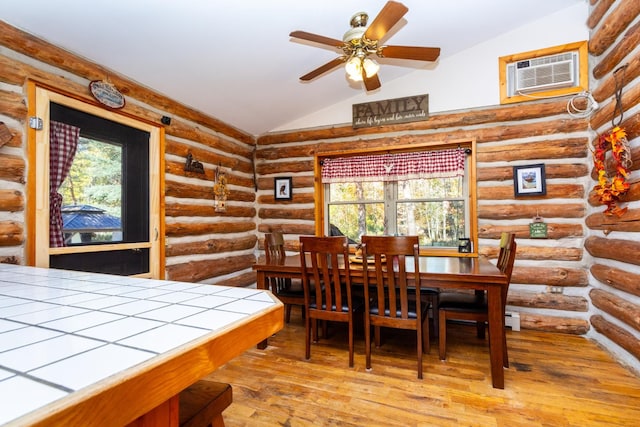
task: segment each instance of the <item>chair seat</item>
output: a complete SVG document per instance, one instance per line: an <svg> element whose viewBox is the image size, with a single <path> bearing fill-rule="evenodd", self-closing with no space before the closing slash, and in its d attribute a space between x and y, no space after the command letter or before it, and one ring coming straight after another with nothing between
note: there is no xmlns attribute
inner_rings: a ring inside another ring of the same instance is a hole
<svg viewBox="0 0 640 427"><path fill-rule="evenodd" d="M351 308L353 312L357 312L364 307L364 301L358 298L352 297L352 306ZM349 311L349 306L345 300L342 305L342 311L347 312ZM312 302L308 305L310 309L318 309L316 303ZM326 303L321 305L322 310L327 310ZM336 306L335 304L331 306L331 311L336 311Z"/></svg>
<svg viewBox="0 0 640 427"><path fill-rule="evenodd" d="M417 314L415 301L410 301L408 305L408 310L407 314L408 318L412 319L416 319L418 318ZM370 308L369 313L373 315L380 315L376 300L374 300L371 304ZM402 312L399 306L396 310L395 317L402 317ZM390 308L386 308L383 315L389 317L391 314ZM427 305L421 309L425 314L428 309Z"/></svg>
<svg viewBox="0 0 640 427"><path fill-rule="evenodd" d="M304 298L304 291L301 283L297 283L293 282L289 287L279 289L276 296L293 297L297 297Z"/></svg>
<svg viewBox="0 0 640 427"><path fill-rule="evenodd" d="M486 294L479 297L473 294L455 293L444 293L440 295L438 309L451 311L470 312L470 311L480 313L487 311L487 299Z"/></svg>

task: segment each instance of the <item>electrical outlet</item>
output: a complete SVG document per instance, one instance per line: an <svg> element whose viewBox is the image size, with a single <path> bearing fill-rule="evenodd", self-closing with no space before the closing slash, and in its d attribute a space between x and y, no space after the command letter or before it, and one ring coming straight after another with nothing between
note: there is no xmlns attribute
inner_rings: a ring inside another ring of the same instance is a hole
<svg viewBox="0 0 640 427"><path fill-rule="evenodd" d="M562 294L563 292L563 287L559 286L550 286L548 287L548 291L549 293L558 294Z"/></svg>

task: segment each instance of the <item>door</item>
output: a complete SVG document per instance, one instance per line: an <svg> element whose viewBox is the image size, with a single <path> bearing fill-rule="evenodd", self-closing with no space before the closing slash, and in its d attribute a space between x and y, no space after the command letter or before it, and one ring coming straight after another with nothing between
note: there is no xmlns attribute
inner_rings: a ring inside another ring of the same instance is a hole
<svg viewBox="0 0 640 427"><path fill-rule="evenodd" d="M162 128L118 114L42 88L35 88L36 116L43 119L43 129L35 134L35 154L36 168L34 177L36 198L35 202L34 247L29 249L34 255L35 266L143 277L162 278L164 269L163 234L161 224L161 190ZM50 179L49 156L50 121L62 123L79 128L78 146L69 176L56 192L64 195L61 208L62 213L64 244L53 248L49 241L50 208L49 191Z"/></svg>

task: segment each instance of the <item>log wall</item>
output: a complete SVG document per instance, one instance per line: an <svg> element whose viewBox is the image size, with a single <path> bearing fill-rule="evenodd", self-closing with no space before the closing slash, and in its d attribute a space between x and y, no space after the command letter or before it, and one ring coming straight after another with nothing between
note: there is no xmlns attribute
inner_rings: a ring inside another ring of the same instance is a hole
<svg viewBox="0 0 640 427"><path fill-rule="evenodd" d="M477 109L458 113L435 114L423 122L354 130L348 125L328 128L268 134L257 140L258 199L260 203L258 213L260 233L276 230L284 233L288 250L296 250L300 234L313 234L315 229L313 189L314 182L313 155L319 151L355 150L476 138L477 143L478 209L479 255L496 259L501 231L516 231L518 243L517 259L508 301L510 309L520 311L522 326L530 328L584 335L589 329L588 265L584 257L585 219L588 206L586 199L591 184L589 143L591 138L588 119L571 117L567 112L567 98ZM547 190L546 196L514 198L513 166L545 163ZM293 196L291 201L277 203L273 197L273 177L293 176ZM536 215L542 216L548 225L548 239L529 239L529 224Z"/></svg>
<svg viewBox="0 0 640 427"><path fill-rule="evenodd" d="M59 89L72 96L95 104L87 88L91 80L108 78L128 98L123 113L148 121L160 124L162 116L171 117L171 124L165 126L165 168L166 278L175 280L248 286L256 282L251 267L255 260L256 235L255 214L255 194L252 159L255 142L254 137L165 97L101 67L27 34L0 21L0 45L5 47L0 54L0 120L8 125L13 137L0 151L0 262L25 263L25 242L31 232L26 225L25 208L29 186L27 182L28 158L26 143L27 104L26 81L31 79ZM215 213L213 205L213 186L214 170L218 165L226 172L231 190L226 213ZM188 152L205 167L205 175L183 171Z"/></svg>
<svg viewBox="0 0 640 427"><path fill-rule="evenodd" d="M589 52L591 56L591 72L593 95L600 104L600 109L591 116L591 127L595 131L592 140L611 130L613 124L618 124L626 130L634 162L628 179L631 184L629 192L623 197L621 206L629 210L622 216L606 216L593 191L588 196L586 224L588 237L585 242L585 249L591 258L589 284L591 336L617 355L620 360L640 371L640 225L640 51L640 2L632 0L621 0L611 1L599 0L592 6L588 23L590 30ZM616 108L616 77L622 84L621 108ZM592 178L591 189L596 184L593 167L589 174ZM606 165L612 169L613 162L610 157Z"/></svg>

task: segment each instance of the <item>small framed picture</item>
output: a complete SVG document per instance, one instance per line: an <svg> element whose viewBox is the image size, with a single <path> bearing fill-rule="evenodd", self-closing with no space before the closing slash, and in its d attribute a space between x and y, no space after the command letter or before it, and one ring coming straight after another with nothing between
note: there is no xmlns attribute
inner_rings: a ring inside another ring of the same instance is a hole
<svg viewBox="0 0 640 427"><path fill-rule="evenodd" d="M274 197L276 201L288 200L292 199L292 177L275 177L274 180Z"/></svg>
<svg viewBox="0 0 640 427"><path fill-rule="evenodd" d="M514 190L515 197L530 196L538 196L546 194L545 171L545 164L534 164L536 165L513 166Z"/></svg>

